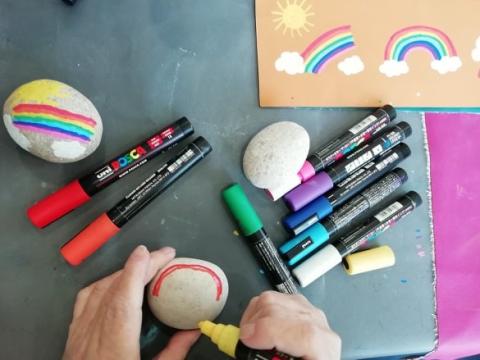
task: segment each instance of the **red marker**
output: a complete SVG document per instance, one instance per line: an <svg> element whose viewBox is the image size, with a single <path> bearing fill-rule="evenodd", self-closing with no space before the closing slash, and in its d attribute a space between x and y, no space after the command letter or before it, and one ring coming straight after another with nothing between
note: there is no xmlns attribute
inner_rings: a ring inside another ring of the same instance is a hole
<svg viewBox="0 0 480 360"><path fill-rule="evenodd" d="M84 229L60 249L61 253L68 263L72 265L78 265L89 256L104 244L120 230L120 228L136 215L146 206L210 153L212 149L209 143L203 137L199 137L192 142L139 185L111 209L102 215Z"/></svg>
<svg viewBox="0 0 480 360"><path fill-rule="evenodd" d="M79 179L73 181L54 193L39 201L27 210L27 215L31 222L37 227L42 228L57 220L68 213L87 202L94 195L119 179L134 171L145 164L150 160L167 151L184 139L193 134L194 130L188 119L184 117L169 125L142 142L125 151L119 156L109 161L90 173Z"/></svg>

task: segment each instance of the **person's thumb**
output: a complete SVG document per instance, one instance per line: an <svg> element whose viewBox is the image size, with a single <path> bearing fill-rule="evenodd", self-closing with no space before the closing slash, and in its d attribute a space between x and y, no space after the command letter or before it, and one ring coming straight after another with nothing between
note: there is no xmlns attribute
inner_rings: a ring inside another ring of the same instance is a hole
<svg viewBox="0 0 480 360"><path fill-rule="evenodd" d="M180 331L173 335L170 339L167 345L153 360L181 360L185 359L192 346L193 346L200 336L200 332L197 330L192 330L188 331Z"/></svg>
<svg viewBox="0 0 480 360"><path fill-rule="evenodd" d="M313 326L309 327L313 330L311 331L306 327L311 324L293 321L285 322L284 319L272 318L262 318L251 323L245 324L241 327L241 333L240 338L243 343L249 347L262 350L275 349L297 357L313 358L317 350L313 340L316 339Z"/></svg>
<svg viewBox="0 0 480 360"><path fill-rule="evenodd" d="M128 306L132 305L137 309L141 309L143 299L145 283L150 262L150 255L146 247L140 244L132 253L129 257L120 276L118 277L115 291L117 291L115 295L128 300Z"/></svg>

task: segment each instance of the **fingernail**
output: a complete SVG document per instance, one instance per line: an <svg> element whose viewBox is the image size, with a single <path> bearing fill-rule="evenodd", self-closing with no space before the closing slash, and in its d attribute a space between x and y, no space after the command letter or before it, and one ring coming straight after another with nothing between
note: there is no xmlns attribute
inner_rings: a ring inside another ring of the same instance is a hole
<svg viewBox="0 0 480 360"><path fill-rule="evenodd" d="M162 248L162 251L167 255L171 255L176 253L176 249L172 247L166 247Z"/></svg>
<svg viewBox="0 0 480 360"><path fill-rule="evenodd" d="M254 335L255 331L255 324L253 323L249 323L251 324L247 324L241 327L240 333L240 337L241 339L245 339L249 338Z"/></svg>
<svg viewBox="0 0 480 360"><path fill-rule="evenodd" d="M137 257L144 257L144 256L149 254L148 250L144 245L140 245L136 247L132 254L132 256Z"/></svg>

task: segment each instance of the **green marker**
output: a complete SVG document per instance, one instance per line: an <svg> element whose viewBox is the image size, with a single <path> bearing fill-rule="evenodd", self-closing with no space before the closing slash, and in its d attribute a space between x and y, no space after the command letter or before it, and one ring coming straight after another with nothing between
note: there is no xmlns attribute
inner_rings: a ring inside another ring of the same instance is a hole
<svg viewBox="0 0 480 360"><path fill-rule="evenodd" d="M290 294L296 294L298 291L290 272L282 260L276 248L263 227L263 224L240 185L234 184L224 190L222 194L223 198L240 227L242 233L249 243L257 259L266 273L270 281L279 292Z"/></svg>

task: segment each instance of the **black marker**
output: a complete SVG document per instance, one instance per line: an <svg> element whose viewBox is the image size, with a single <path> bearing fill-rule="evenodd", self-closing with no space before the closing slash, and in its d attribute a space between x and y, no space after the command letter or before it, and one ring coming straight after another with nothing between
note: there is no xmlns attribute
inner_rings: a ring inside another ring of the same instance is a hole
<svg viewBox="0 0 480 360"><path fill-rule="evenodd" d="M222 192L223 198L233 216L239 224L243 234L249 242L254 254L264 270L273 286L280 292L284 293L293 294L297 293L298 291L290 273L280 256L276 248L263 227L263 224L241 187L237 184L233 184Z"/></svg>
<svg viewBox="0 0 480 360"><path fill-rule="evenodd" d="M102 215L84 229L61 248L61 253L66 260L72 265L78 265L110 239L113 236L120 231L120 228L136 215L146 206L210 153L212 149L209 143L202 137L198 137L159 169L151 175L111 209Z"/></svg>
<svg viewBox="0 0 480 360"><path fill-rule="evenodd" d="M362 167L338 184L324 195L319 197L298 211L285 216L282 222L286 230L295 235L297 235L322 219L332 213L333 209L341 205L392 169L411 154L410 148L405 143L400 143L377 158Z"/></svg>
<svg viewBox="0 0 480 360"><path fill-rule="evenodd" d="M334 163L339 161L365 143L369 142L371 138L381 131L396 118L396 111L391 105L386 105L381 108L377 109L374 113L368 116L352 127L346 132L326 145L316 149L307 159L302 168L299 172L296 177L292 178L292 181L277 188L268 189L267 192L272 199L276 200L280 198L295 187L308 180L316 174Z"/></svg>
<svg viewBox="0 0 480 360"><path fill-rule="evenodd" d="M326 192L334 187L334 185L342 181L361 167L379 156L411 135L412 130L409 124L405 122L402 122L397 125L383 132L371 142L348 156L343 160L335 164L326 170L319 173L309 180L284 196L285 203L291 210L296 211L300 209Z"/></svg>
<svg viewBox="0 0 480 360"><path fill-rule="evenodd" d="M418 193L412 191L390 204L353 231L351 234L325 247L297 267L292 270L293 274L302 287L308 286L311 283L323 275L342 261L342 258L348 255L367 242L374 239L387 230L397 222L413 212L416 208L422 204L422 200Z"/></svg>
<svg viewBox="0 0 480 360"><path fill-rule="evenodd" d="M289 266L292 266L296 264L329 240L342 229L358 218L366 211L378 204L395 191L408 180L408 175L402 168L396 168L331 214L331 215L309 227L295 237L283 244L279 249L282 256L286 259Z"/></svg>
<svg viewBox="0 0 480 360"><path fill-rule="evenodd" d="M340 160L346 155L357 149L360 144L367 141L387 126L390 122L396 118L396 111L391 105L386 105L378 109L373 113L351 128L344 134L323 147L313 152L306 160L312 165L316 172L323 170L332 164Z"/></svg>
<svg viewBox="0 0 480 360"><path fill-rule="evenodd" d="M152 135L142 142L124 151L118 156L103 164L93 171L77 180L71 182L62 188L38 202L28 209L27 214L32 223L38 227L44 227L85 203L94 195L118 180L129 174L145 164L150 160L174 147L182 140L193 134L194 130L192 125L187 118L181 118Z"/></svg>
<svg viewBox="0 0 480 360"><path fill-rule="evenodd" d="M300 360L300 359L281 352L274 349L264 350L258 350L248 347L239 340L240 336L240 329L234 325L215 324L209 321L201 321L198 326L202 334L206 335L212 342L218 346L218 349L233 358L239 360Z"/></svg>

